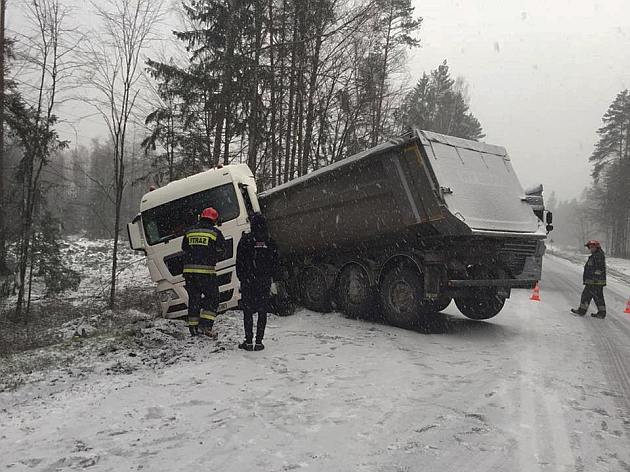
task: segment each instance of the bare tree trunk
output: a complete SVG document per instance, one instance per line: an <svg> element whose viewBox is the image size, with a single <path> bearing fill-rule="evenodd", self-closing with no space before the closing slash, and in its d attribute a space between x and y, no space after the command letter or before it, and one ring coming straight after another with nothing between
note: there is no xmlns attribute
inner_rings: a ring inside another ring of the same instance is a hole
<svg viewBox="0 0 630 472"><path fill-rule="evenodd" d="M6 0L0 0L0 275L4 275L9 273L6 257L7 255L6 242L5 203L5 196L4 183L6 174L4 170L4 119L5 97L5 22Z"/></svg>
<svg viewBox="0 0 630 472"><path fill-rule="evenodd" d="M337 76L331 82L329 90L326 96L325 106L320 109L319 122L319 127L316 154L314 164L315 169L319 168L319 161L321 157L321 150L326 140L327 130L326 131L327 116L334 94L337 81ZM333 156L334 154L334 147L336 144L336 140L338 133L339 120L338 119L335 128L335 132L333 138ZM326 161L328 163L327 158Z"/></svg>
<svg viewBox="0 0 630 472"><path fill-rule="evenodd" d="M116 295L118 253L123 195L125 187L125 177L127 133L138 96L142 88L141 80L143 76L141 54L153 37L153 30L163 14L163 0L104 0L99 3L92 3L103 24L102 42L91 45L88 63L85 71L88 81L100 94L100 100L90 99L107 124L114 146L114 199L115 213L112 262L109 302L110 307L115 307Z"/></svg>
<svg viewBox="0 0 630 472"><path fill-rule="evenodd" d="M311 65L306 115L306 130L304 140L302 163L302 174L306 174L308 171L313 135L313 130L315 118L315 98L317 81L319 69L320 52L322 43L322 31L320 29L315 40L315 46L311 61Z"/></svg>
<svg viewBox="0 0 630 472"><path fill-rule="evenodd" d="M176 144L175 141L175 131L174 108L173 100L169 100L169 114L167 122L168 129L167 146L168 169L169 177L169 182L173 182L175 175L174 171L175 151Z"/></svg>
<svg viewBox="0 0 630 472"><path fill-rule="evenodd" d="M277 160L278 151L276 135L276 75L275 66L274 43L274 27L273 0L268 0L269 42L270 80L270 114L269 139L271 139L271 188L277 184L277 177L278 173L277 164Z"/></svg>
<svg viewBox="0 0 630 472"><path fill-rule="evenodd" d="M383 59L382 68L380 72L382 74L379 83L379 87L376 108L376 113L371 145L376 146L380 140L382 125L382 111L386 82L389 57L393 15L394 11L393 0L390 0L390 9L387 28L386 38L383 53Z"/></svg>
<svg viewBox="0 0 630 472"><path fill-rule="evenodd" d="M220 102L216 120L216 126L213 149L213 165L217 166L220 161L222 146L223 127L225 119L225 112L224 95L222 94L220 98Z"/></svg>
<svg viewBox="0 0 630 472"><path fill-rule="evenodd" d="M218 129L219 137L218 143L216 140L216 132L214 142L212 136L212 132L215 127L212 122L213 114L210 110L208 94L206 90L204 93L203 110L203 118L204 130L203 128L207 156L206 160L209 165L215 166L219 163L216 157L221 148L221 140L220 138L222 131Z"/></svg>
<svg viewBox="0 0 630 472"><path fill-rule="evenodd" d="M299 124L301 120L300 108L301 100L299 83L299 79L296 88L296 94L294 102L293 121L292 143L290 157L289 177L288 180L295 178L296 164L296 156L300 143L300 136L298 135L299 129Z"/></svg>
<svg viewBox="0 0 630 472"><path fill-rule="evenodd" d="M304 79L302 75L299 82L299 95L296 125L297 125L296 135L297 137L297 145L293 153L293 161L295 161L297 165L297 176L303 175L303 165L302 160L303 156L304 136L303 138L304 126Z"/></svg>
<svg viewBox="0 0 630 472"><path fill-rule="evenodd" d="M233 110L231 109L234 105L233 88L232 82L234 74L234 53L238 32L236 29L236 20L240 7L240 0L230 0L230 11L231 17L228 22L226 36L226 43L224 61L223 98L222 102L220 119L225 121L225 139L223 157L223 165L229 164L229 154L232 135L232 128L231 123Z"/></svg>
<svg viewBox="0 0 630 472"><path fill-rule="evenodd" d="M26 315L28 315L30 311L31 302L32 298L32 288L33 274L35 259L34 257L31 257L29 266L29 273L28 292L26 310ZM31 238L31 247L33 247L35 242L35 235L33 234Z"/></svg>
<svg viewBox="0 0 630 472"><path fill-rule="evenodd" d="M109 304L110 308L114 308L116 300L117 270L118 260L118 250L120 231L122 201L125 185L125 162L126 122L120 127L120 134L115 143L115 173L114 177L115 187L115 208L114 235L110 284L110 291ZM123 109L128 108L125 105Z"/></svg>
<svg viewBox="0 0 630 472"><path fill-rule="evenodd" d="M297 4L293 12L294 17L293 26L291 57L291 70L289 88L289 100L287 108L288 113L286 125L285 148L284 182L292 179L293 166L292 151L292 130L294 126L294 102L296 87L296 70L297 51L298 35Z"/></svg>
<svg viewBox="0 0 630 472"><path fill-rule="evenodd" d="M247 160L249 168L256 174L258 148L260 143L261 127L260 119L261 111L259 93L258 89L259 85L260 67L260 53L263 35L264 0L257 0L254 5L255 25L255 49L253 65L251 93L250 100L249 132L248 139L248 156Z"/></svg>
<svg viewBox="0 0 630 472"><path fill-rule="evenodd" d="M286 0L284 0L281 17L280 39L277 48L278 69L279 73L275 70L271 70L274 76L274 80L277 80L276 108L278 117L278 128L277 132L273 131L276 144L276 154L273 156L277 163L277 174L274 186L282 183L283 179L283 151L284 147L283 142L285 122L284 104L285 88L285 78L284 69L286 57L286 50L284 46L286 35Z"/></svg>
<svg viewBox="0 0 630 472"><path fill-rule="evenodd" d="M26 275L31 256L31 245L36 201L39 191L41 173L49 155L52 142L51 128L56 96L60 54L59 46L61 25L66 13L57 0L35 1L30 5L30 12L38 27L39 43L36 47L39 55L32 62L37 65L39 72L38 96L35 108L35 119L32 127L33 135L25 145L23 193L22 210L22 223L19 242L18 265L19 286L16 307L16 316L21 316L23 308L27 280Z"/></svg>

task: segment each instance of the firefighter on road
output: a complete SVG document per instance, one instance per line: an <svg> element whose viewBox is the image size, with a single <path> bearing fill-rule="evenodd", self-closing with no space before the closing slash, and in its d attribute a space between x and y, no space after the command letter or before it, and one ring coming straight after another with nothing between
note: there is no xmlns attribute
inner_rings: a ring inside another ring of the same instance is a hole
<svg viewBox="0 0 630 472"><path fill-rule="evenodd" d="M606 272L605 255L598 240L590 240L584 245L589 249L591 253L584 267L583 281L584 287L579 308L575 309L571 309L571 312L579 316L584 316L592 299L597 307L597 312L590 315L593 317L603 319L606 317L606 307L603 292L603 288L606 284Z"/></svg>
<svg viewBox="0 0 630 472"><path fill-rule="evenodd" d="M276 244L273 239L269 236L265 218L259 213L254 213L251 218L251 233L243 235L238 245L236 263L236 271L241 284L241 301L244 317L245 340L237 347L250 351L259 351L264 349L263 340L269 308L272 279L278 272L278 252ZM253 342L253 314L258 312L255 346Z"/></svg>
<svg viewBox="0 0 630 472"><path fill-rule="evenodd" d="M222 233L216 226L219 215L215 208L208 207L201 212L198 223L193 227L187 230L182 241L182 249L185 253L185 257L183 273L189 298L188 313L188 326L192 336L203 334L209 336L214 336L212 329L217 313L219 301L219 290L215 267L224 249L225 240Z"/></svg>

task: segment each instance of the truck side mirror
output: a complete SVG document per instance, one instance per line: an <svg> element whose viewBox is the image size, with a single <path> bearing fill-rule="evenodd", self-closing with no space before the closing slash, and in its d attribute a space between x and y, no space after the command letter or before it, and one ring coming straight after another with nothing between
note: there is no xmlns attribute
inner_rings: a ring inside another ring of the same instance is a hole
<svg viewBox="0 0 630 472"><path fill-rule="evenodd" d="M144 252L146 254L144 238L142 236L140 225L140 213L133 220L133 221L127 225L128 238L131 249L138 251Z"/></svg>
<svg viewBox="0 0 630 472"><path fill-rule="evenodd" d="M551 225L553 222L553 216L552 212L548 211L546 214L546 221L547 225ZM550 231L549 229L548 231Z"/></svg>
<svg viewBox="0 0 630 472"><path fill-rule="evenodd" d="M257 195L254 187L250 185L249 185L247 186L246 187L246 191L249 197L253 211L258 213L262 211L261 210L258 200L258 196Z"/></svg>

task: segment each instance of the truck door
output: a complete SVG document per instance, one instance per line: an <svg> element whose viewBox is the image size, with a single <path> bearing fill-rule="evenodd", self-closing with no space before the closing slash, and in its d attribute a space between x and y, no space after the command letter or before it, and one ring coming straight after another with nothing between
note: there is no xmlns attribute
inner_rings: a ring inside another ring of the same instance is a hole
<svg viewBox="0 0 630 472"><path fill-rule="evenodd" d="M239 182L238 186L242 196L244 202L248 217L251 217L252 214L256 212L260 212L260 208L258 202L255 192L251 186Z"/></svg>

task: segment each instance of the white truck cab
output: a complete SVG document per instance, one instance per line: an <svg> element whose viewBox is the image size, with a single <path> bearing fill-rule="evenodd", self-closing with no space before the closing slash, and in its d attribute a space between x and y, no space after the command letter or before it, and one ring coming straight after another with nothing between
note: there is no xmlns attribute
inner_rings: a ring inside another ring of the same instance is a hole
<svg viewBox="0 0 630 472"><path fill-rule="evenodd" d="M236 251L241 235L249 230L249 215L260 210L255 179L247 164L236 164L213 169L176 181L147 193L142 198L139 213L127 227L129 240L132 249L144 252L151 277L156 284L163 317L178 318L187 315L188 299L183 277L183 254L181 244L185 230L196 223L198 216L204 208L213 207L219 212L219 227L227 241L223 259L217 265L217 276L219 280L220 299L219 313L237 307L240 299L239 284L235 271Z"/></svg>

